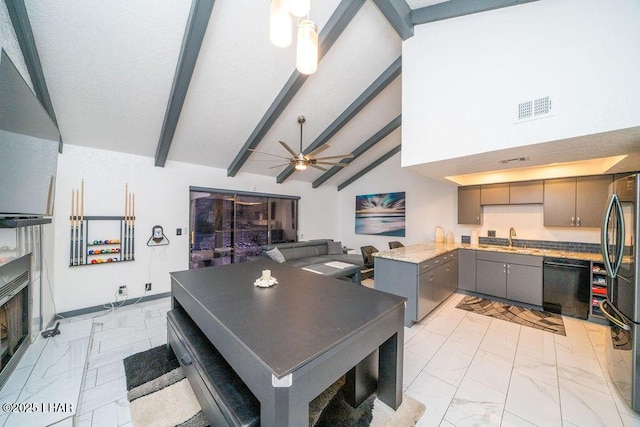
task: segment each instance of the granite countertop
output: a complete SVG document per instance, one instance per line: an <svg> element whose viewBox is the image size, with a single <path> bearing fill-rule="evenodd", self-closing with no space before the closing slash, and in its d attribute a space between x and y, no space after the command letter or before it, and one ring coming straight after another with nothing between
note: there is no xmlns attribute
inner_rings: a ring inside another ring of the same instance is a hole
<svg viewBox="0 0 640 427"><path fill-rule="evenodd" d="M374 253L373 256L392 260L414 263L420 263L458 249L468 249L528 255L585 260L599 262L603 261L602 255L598 253L576 252L530 248L512 247L492 245L474 245L463 243L425 243L398 248Z"/></svg>

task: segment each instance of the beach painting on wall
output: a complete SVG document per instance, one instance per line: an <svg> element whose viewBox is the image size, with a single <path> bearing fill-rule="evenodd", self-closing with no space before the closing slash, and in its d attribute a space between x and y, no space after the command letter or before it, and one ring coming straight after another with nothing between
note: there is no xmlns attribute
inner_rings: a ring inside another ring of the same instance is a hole
<svg viewBox="0 0 640 427"><path fill-rule="evenodd" d="M397 192L393 193L388 193L364 195L356 195L355 220L355 234L362 234L388 236L405 237L405 192Z"/></svg>

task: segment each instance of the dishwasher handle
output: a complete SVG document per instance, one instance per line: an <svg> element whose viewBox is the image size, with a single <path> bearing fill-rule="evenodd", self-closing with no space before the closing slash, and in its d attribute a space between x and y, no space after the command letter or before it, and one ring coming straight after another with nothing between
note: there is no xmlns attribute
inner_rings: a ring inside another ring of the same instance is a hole
<svg viewBox="0 0 640 427"><path fill-rule="evenodd" d="M565 268L580 268L589 269L590 267L589 265L583 264L569 264L554 262L549 261L545 261L544 264L545 266L549 266Z"/></svg>
<svg viewBox="0 0 640 427"><path fill-rule="evenodd" d="M601 312L605 315L605 317L617 326L624 330L628 331L630 330L630 326L622 321L618 319L611 314L605 309L605 305L610 306L615 313L617 315L621 317L621 313L612 305L610 303L608 299L603 299L600 304L600 308Z"/></svg>

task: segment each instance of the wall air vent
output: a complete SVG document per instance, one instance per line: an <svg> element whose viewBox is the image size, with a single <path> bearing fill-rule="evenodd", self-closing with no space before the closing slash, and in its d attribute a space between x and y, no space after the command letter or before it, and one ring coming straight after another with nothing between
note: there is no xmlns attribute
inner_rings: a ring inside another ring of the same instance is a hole
<svg viewBox="0 0 640 427"><path fill-rule="evenodd" d="M514 158L501 160L497 161L501 164L508 164L527 161L529 160L529 157L516 157L518 158Z"/></svg>
<svg viewBox="0 0 640 427"><path fill-rule="evenodd" d="M552 105L551 98L549 96L545 97L521 102L517 105L515 123L518 123L541 118L552 116Z"/></svg>

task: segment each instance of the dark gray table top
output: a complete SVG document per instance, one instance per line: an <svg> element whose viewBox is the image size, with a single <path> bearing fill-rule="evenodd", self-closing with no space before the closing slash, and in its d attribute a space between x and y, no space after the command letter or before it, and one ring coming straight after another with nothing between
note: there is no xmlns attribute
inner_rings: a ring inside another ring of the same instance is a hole
<svg viewBox="0 0 640 427"><path fill-rule="evenodd" d="M250 351L278 378L285 376L342 342L386 314L404 304L405 298L306 271L298 268L261 260L253 262L227 265L170 273L176 282L196 301L200 303L213 317L229 331L230 335ZM253 284L264 269L269 269L280 284L268 288L256 288Z"/></svg>

